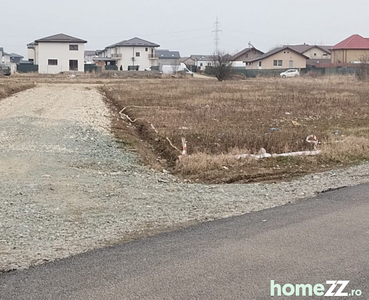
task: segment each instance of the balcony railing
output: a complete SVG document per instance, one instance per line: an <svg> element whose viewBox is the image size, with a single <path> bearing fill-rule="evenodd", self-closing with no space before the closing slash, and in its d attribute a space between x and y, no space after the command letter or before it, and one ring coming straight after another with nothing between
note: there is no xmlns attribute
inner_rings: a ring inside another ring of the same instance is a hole
<svg viewBox="0 0 369 300"><path fill-rule="evenodd" d="M122 56L122 54L111 54L111 57L114 58L121 58Z"/></svg>
<svg viewBox="0 0 369 300"><path fill-rule="evenodd" d="M150 60L151 59L158 59L158 54L148 54Z"/></svg>

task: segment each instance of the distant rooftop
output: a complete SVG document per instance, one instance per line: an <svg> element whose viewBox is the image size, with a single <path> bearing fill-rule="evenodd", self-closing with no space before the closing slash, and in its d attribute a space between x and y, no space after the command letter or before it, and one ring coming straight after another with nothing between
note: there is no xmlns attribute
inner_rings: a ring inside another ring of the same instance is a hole
<svg viewBox="0 0 369 300"><path fill-rule="evenodd" d="M251 51L255 51L260 53L260 55L264 54L265 53L258 49L257 49L254 47L250 47L246 48L235 54L229 57L229 60L233 61L240 57L241 56Z"/></svg>
<svg viewBox="0 0 369 300"><path fill-rule="evenodd" d="M259 57L253 59L247 60L245 61L250 62L252 62L261 60L273 55L280 52L285 50L289 50L301 55L302 56L306 58L308 58L308 57L299 52L298 52L289 46L285 46L281 47L278 47L264 54Z"/></svg>
<svg viewBox="0 0 369 300"><path fill-rule="evenodd" d="M211 60L211 57L213 56L209 55L191 55L190 58L197 60L203 61L207 61Z"/></svg>
<svg viewBox="0 0 369 300"><path fill-rule="evenodd" d="M96 55L96 52L98 51L94 50L86 50L85 52L84 50L84 55L87 56Z"/></svg>
<svg viewBox="0 0 369 300"><path fill-rule="evenodd" d="M296 52L303 53L315 47L316 48L318 48L325 52L329 54L331 51L332 46L320 45L316 45L303 44L299 45L285 45L285 46L290 48L296 51Z"/></svg>
<svg viewBox="0 0 369 300"><path fill-rule="evenodd" d="M365 38L357 34L355 34L349 37L337 44L333 47L334 50L345 49L369 49L369 39L367 38Z"/></svg>
<svg viewBox="0 0 369 300"><path fill-rule="evenodd" d="M67 43L87 43L87 41L77 38L65 34L59 33L61 34L58 34L35 40L35 43L46 42L50 42Z"/></svg>
<svg viewBox="0 0 369 300"><path fill-rule="evenodd" d="M33 48L38 44L34 42L30 42L32 43L28 43L27 46L29 48Z"/></svg>
<svg viewBox="0 0 369 300"><path fill-rule="evenodd" d="M24 58L24 56L14 53L11 53L10 56L12 58Z"/></svg>
<svg viewBox="0 0 369 300"><path fill-rule="evenodd" d="M180 58L180 54L179 51L173 51L161 49L157 49L156 52L158 55L159 59L178 59Z"/></svg>
<svg viewBox="0 0 369 300"><path fill-rule="evenodd" d="M160 45L147 41L137 37L135 37L133 38L128 40L124 40L122 41L109 46L106 48L123 47L134 47L132 46L141 47L160 47Z"/></svg>

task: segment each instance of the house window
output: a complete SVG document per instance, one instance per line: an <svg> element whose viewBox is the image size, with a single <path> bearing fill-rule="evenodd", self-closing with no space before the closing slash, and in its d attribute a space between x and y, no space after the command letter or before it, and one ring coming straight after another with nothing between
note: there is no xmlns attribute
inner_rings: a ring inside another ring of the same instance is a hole
<svg viewBox="0 0 369 300"><path fill-rule="evenodd" d="M136 57L140 57L140 52L136 52Z"/></svg>
<svg viewBox="0 0 369 300"><path fill-rule="evenodd" d="M69 45L69 50L72 51L78 51L78 45Z"/></svg>
<svg viewBox="0 0 369 300"><path fill-rule="evenodd" d="M282 66L282 60L274 60L273 63L274 66Z"/></svg>
<svg viewBox="0 0 369 300"><path fill-rule="evenodd" d="M69 70L72 71L78 71L78 60L69 60Z"/></svg>
<svg viewBox="0 0 369 300"><path fill-rule="evenodd" d="M210 62L206 65L211 66L211 63Z"/></svg>
<svg viewBox="0 0 369 300"><path fill-rule="evenodd" d="M316 52L315 54L314 52L314 56L317 56Z"/></svg>
<svg viewBox="0 0 369 300"><path fill-rule="evenodd" d="M146 53L148 50L147 46L145 49Z"/></svg>
<svg viewBox="0 0 369 300"><path fill-rule="evenodd" d="M58 60L56 59L48 59L48 65L58 65Z"/></svg>
<svg viewBox="0 0 369 300"><path fill-rule="evenodd" d="M204 66L203 65L203 63L200 63L200 67Z"/></svg>
<svg viewBox="0 0 369 300"><path fill-rule="evenodd" d="M262 61L259 61L258 66L261 67L262 65Z"/></svg>

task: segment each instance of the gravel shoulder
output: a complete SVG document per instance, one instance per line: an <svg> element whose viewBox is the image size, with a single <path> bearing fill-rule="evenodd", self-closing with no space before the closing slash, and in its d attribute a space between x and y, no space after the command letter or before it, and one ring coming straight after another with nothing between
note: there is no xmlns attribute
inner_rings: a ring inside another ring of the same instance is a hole
<svg viewBox="0 0 369 300"><path fill-rule="evenodd" d="M246 213L297 201L328 189L349 186L369 181L369 164L307 176L293 181L274 184L261 184L205 185L180 183L171 175L159 173L140 165L134 154L122 148L110 131L110 113L98 91L88 84L41 84L36 87L0 101L0 272L24 268L47 261L65 257L93 249L178 227Z"/></svg>

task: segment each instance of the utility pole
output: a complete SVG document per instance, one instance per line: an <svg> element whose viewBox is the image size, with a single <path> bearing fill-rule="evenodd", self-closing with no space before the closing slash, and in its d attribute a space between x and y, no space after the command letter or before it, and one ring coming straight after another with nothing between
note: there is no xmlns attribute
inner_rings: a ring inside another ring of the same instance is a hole
<svg viewBox="0 0 369 300"><path fill-rule="evenodd" d="M219 33L223 30L220 30L220 23L218 19L218 15L216 18L215 27L216 29L212 31L215 32L215 36L214 40L215 44L215 53L218 53L219 49L219 44L220 40Z"/></svg>

